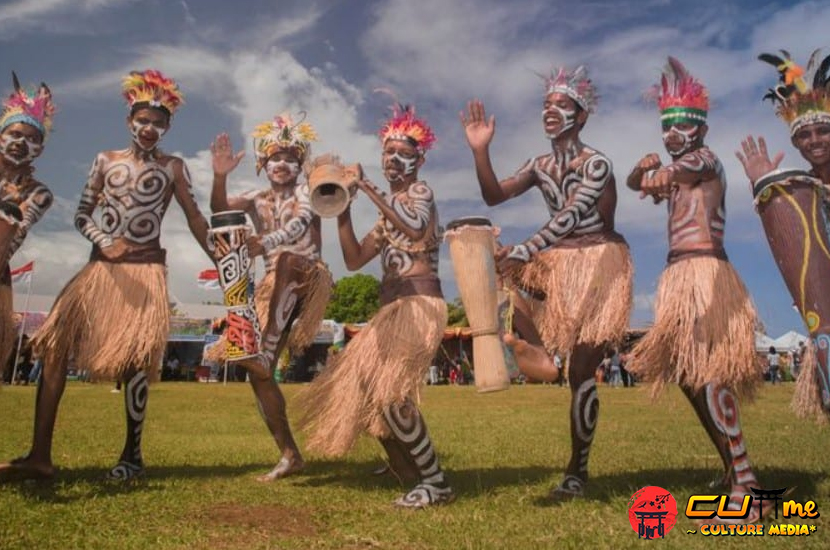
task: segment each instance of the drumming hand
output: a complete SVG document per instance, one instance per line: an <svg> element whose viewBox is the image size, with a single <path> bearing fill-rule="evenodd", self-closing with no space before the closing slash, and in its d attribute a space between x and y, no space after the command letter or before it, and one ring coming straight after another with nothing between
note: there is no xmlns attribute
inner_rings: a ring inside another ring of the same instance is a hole
<svg viewBox="0 0 830 550"><path fill-rule="evenodd" d="M247 238L247 244L250 257L254 257L262 255L266 252L265 251L259 236L254 235Z"/></svg>
<svg viewBox="0 0 830 550"><path fill-rule="evenodd" d="M221 175L226 175L236 168L244 155L244 151L234 154L230 138L226 132L218 135L214 142L209 146L212 154L212 165L214 173Z"/></svg>
<svg viewBox="0 0 830 550"><path fill-rule="evenodd" d="M743 155L740 151L736 151L736 156L743 166L746 174L752 184L765 175L777 169L784 157L784 152L779 152L774 159L770 160L766 144L764 138L759 136L757 144L752 136L748 136L742 142Z"/></svg>
<svg viewBox="0 0 830 550"><path fill-rule="evenodd" d="M129 246L125 240L120 238L115 238L112 245L100 249L103 256L110 261L114 261L118 260L128 252Z"/></svg>
<svg viewBox="0 0 830 550"><path fill-rule="evenodd" d="M495 131L495 118L492 114L488 120L483 103L479 100L473 100L468 103L466 115L463 111L459 113L459 118L464 129L469 146L474 150L484 149L488 147L493 138Z"/></svg>

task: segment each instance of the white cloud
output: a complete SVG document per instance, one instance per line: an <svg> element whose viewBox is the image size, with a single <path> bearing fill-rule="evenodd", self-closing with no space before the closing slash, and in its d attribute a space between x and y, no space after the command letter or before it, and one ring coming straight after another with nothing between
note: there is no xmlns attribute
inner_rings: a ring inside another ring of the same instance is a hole
<svg viewBox="0 0 830 550"><path fill-rule="evenodd" d="M118 7L139 0L20 0L0 6L0 40L10 40L22 32L34 28L48 28L56 32L87 31L84 26L79 24L85 17L105 9Z"/></svg>

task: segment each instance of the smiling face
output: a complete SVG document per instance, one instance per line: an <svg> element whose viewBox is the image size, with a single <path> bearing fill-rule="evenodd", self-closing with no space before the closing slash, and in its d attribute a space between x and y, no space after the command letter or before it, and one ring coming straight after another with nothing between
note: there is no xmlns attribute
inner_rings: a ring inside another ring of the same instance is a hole
<svg viewBox="0 0 830 550"><path fill-rule="evenodd" d="M576 102L567 95L560 92L555 92L547 95L543 104L542 117L546 137L550 139L555 139L575 126L581 127L587 117L587 113L578 107Z"/></svg>
<svg viewBox="0 0 830 550"><path fill-rule="evenodd" d="M808 161L814 168L830 166L830 123L815 123L800 128L791 138L792 143L799 151L804 159Z"/></svg>
<svg viewBox="0 0 830 550"><path fill-rule="evenodd" d="M707 124L699 125L688 122L676 122L671 124L663 123L663 139L664 145L668 153L673 157L679 157L700 146L705 136L708 129Z"/></svg>
<svg viewBox="0 0 830 550"><path fill-rule="evenodd" d="M7 161L14 165L18 166L30 163L42 153L43 147L43 135L37 128L25 123L19 122L8 125L0 134L0 154Z"/></svg>
<svg viewBox="0 0 830 550"><path fill-rule="evenodd" d="M267 159L265 166L266 176L273 185L290 185L295 183L300 171L300 159L296 152L296 148L278 150Z"/></svg>
<svg viewBox="0 0 830 550"><path fill-rule="evenodd" d="M417 177L418 168L423 164L424 158L419 152L416 147L406 140L389 139L384 142L382 157L381 161L384 175L389 182L409 182L414 181Z"/></svg>
<svg viewBox="0 0 830 550"><path fill-rule="evenodd" d="M155 149L163 136L170 127L170 117L163 111L153 108L142 108L137 110L127 118L127 125L135 144L143 151L151 151Z"/></svg>

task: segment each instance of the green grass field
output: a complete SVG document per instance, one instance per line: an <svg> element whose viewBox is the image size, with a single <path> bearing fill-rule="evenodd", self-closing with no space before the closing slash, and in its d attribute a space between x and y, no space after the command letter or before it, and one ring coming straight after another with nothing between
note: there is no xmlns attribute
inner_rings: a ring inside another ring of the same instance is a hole
<svg viewBox="0 0 830 550"><path fill-rule="evenodd" d="M333 461L307 456L307 469L299 476L269 484L256 483L254 475L267 471L277 460L276 450L258 414L247 384L163 383L152 386L144 442L147 477L127 485L104 481L105 470L114 464L123 442L123 395L110 394L111 385L68 384L56 428L54 459L60 470L54 484L25 483L0 486L0 549L231 549L290 548L363 549L586 548L752 548L759 547L830 548L830 428L796 420L788 409L793 384L766 387L743 413L746 442L764 488L796 487L793 499L816 499L821 515L812 536L736 538L685 534L693 525L681 514L690 493L708 492L707 484L721 471L718 456L681 393L674 387L653 405L643 389L600 388L601 414L591 458L591 482L585 499L557 506L546 506L539 500L559 481L569 455L568 390L554 386L518 386L497 394L478 395L472 387L426 387L422 397L422 410L458 499L449 506L417 512L395 509L390 503L403 492L392 477L373 477L369 472L381 462L381 447L365 437L347 458ZM629 496L644 485L659 485L671 491L681 508L677 526L662 541L640 541L626 519ZM0 387L0 460L19 456L29 447L35 388ZM285 385L290 414L301 385Z"/></svg>

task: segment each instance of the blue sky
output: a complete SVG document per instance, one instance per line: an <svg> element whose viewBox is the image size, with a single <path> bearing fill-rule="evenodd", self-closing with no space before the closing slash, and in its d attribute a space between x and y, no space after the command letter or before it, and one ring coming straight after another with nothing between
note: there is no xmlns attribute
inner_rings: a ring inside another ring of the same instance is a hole
<svg viewBox="0 0 830 550"><path fill-rule="evenodd" d="M506 243L522 239L543 224L547 215L537 191L490 210L481 202L472 163L456 114L471 97L481 98L498 123L492 151L496 174L505 178L529 157L549 151L539 116L543 87L537 75L557 65L586 64L601 94L598 112L588 120L583 140L612 158L619 189L617 228L631 244L636 269L634 326L652 319L653 296L667 250L665 209L641 200L621 184L634 163L646 152L663 152L656 109L642 100L642 91L657 80L666 55L676 55L711 88L709 144L724 162L728 177L727 252L748 285L770 335L803 329L769 251L742 171L733 154L746 132L765 134L772 149L786 151L785 166L804 167L804 162L790 145L785 127L759 99L777 75L755 57L761 52L786 48L803 61L830 29L830 6L825 2L699 1L421 0L336 1L94 0L5 0L0 6L0 87L8 94L12 68L26 83L48 82L59 109L53 133L37 166L37 175L54 190L58 200L13 261L13 266L36 259L34 293L55 294L86 260L90 245L72 229L72 216L90 164L97 151L124 147L129 141L119 86L121 75L132 69L158 68L177 80L187 97L161 147L184 157L192 171L197 199L207 214L211 177L208 144L218 132L227 131L248 154L231 179L231 190L243 191L265 184L254 175L249 135L254 126L281 111L306 110L322 139L314 153L334 151L350 162L361 162L374 182L383 186L376 133L389 101L371 91L380 86L393 89L432 123L439 140L420 174L435 188L442 223L463 215L488 215L503 228ZM219 297L195 286L196 273L211 265L190 235L175 203L165 222L163 244L168 250L170 292L181 301L197 302ZM337 277L346 274L333 222L324 222L324 257ZM358 233L367 232L377 215L368 200L362 197L355 206ZM448 298L457 294L445 246L440 270ZM366 271L379 274L376 261Z"/></svg>

